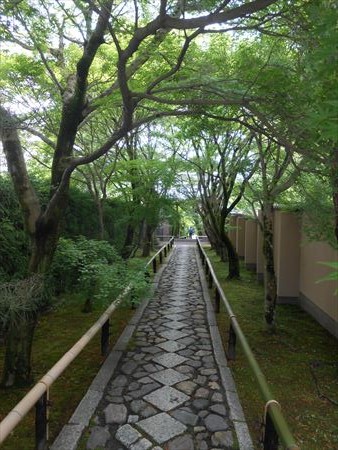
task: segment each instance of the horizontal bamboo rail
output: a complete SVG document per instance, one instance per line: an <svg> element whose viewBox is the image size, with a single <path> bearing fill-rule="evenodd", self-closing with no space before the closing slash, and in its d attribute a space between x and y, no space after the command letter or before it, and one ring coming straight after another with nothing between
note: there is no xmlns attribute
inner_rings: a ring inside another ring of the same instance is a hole
<svg viewBox="0 0 338 450"><path fill-rule="evenodd" d="M172 247L174 243L174 237L171 237L169 241L164 245L161 248L155 255L153 255L146 265L146 270L152 263L153 271L155 274L157 270L157 258L159 258L159 260L160 264L161 264L163 260L163 256L166 257L168 252L169 252Z"/></svg>
<svg viewBox="0 0 338 450"><path fill-rule="evenodd" d="M50 387L87 345L100 329L104 327L116 308L121 302L132 290L131 285L128 285L112 304L106 310L87 332L77 341L69 351L64 354L61 358L39 381L8 414L0 423L0 444L2 444L9 435L27 414L43 397L48 391ZM158 256L162 263L163 253L166 257L168 251L172 248L174 240L172 237L148 262L145 267L146 268L155 261ZM35 448L44 448L38 445ZM156 273L156 266L154 271Z"/></svg>
<svg viewBox="0 0 338 450"><path fill-rule="evenodd" d="M280 405L273 397L265 377L251 349L245 336L229 303L217 278L211 263L202 246L198 238L197 243L202 262L205 267L209 288L214 284L215 288L215 312L219 313L219 302L222 301L230 319L229 343L228 356L234 360L236 339L240 342L241 346L256 380L265 404L265 425L264 450L273 450L278 448L278 436L286 450L299 450L300 448L295 442L294 438L281 411Z"/></svg>

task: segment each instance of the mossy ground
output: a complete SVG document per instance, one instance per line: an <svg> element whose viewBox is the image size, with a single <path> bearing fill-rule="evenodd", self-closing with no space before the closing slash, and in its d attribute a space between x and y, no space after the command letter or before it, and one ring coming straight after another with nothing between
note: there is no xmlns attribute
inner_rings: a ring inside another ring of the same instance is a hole
<svg viewBox="0 0 338 450"><path fill-rule="evenodd" d="M84 300L80 295L67 295L47 314L41 317L36 330L33 347L34 382L38 381L58 360L93 324L104 310L104 306L96 306L91 314L81 312ZM50 441L52 442L71 415L98 371L103 361L100 352L100 333L98 333L79 356L53 385L50 391L51 406L50 411ZM17 427L13 433L6 441L1 448L5 450L34 450L34 408ZM110 341L113 346L134 312L128 304L120 306L113 314L111 320L111 332ZM0 389L0 420L17 404L30 388L25 389ZM4 349L0 346L0 377L1 375Z"/></svg>
<svg viewBox="0 0 338 450"><path fill-rule="evenodd" d="M257 282L255 274L248 272L242 267L241 280L227 281L227 265L221 262L214 252L206 247L207 253L214 267L216 274L246 336L253 352L268 382L275 399L281 403L283 413L298 444L303 450L338 450L338 341L324 329L306 313L297 306L287 305L278 305L277 314L277 332L271 335L266 331L263 321L263 286ZM243 353L238 345L236 361L229 363L233 373L250 431L257 449L260 448L259 443L264 406L251 370ZM226 349L229 321L223 309L218 316L218 323L224 345Z"/></svg>

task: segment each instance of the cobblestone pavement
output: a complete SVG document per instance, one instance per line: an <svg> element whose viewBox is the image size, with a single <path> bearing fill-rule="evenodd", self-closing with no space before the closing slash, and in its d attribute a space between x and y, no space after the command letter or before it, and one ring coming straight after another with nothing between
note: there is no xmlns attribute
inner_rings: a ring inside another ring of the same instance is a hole
<svg viewBox="0 0 338 450"><path fill-rule="evenodd" d="M175 248L173 255L164 271L154 296L146 308L133 336L114 373L113 377L109 382L89 428L90 432L85 445L87 449L176 450L207 450L236 448L234 424L229 417L229 411L218 368L215 359L207 321L206 307L199 278L195 246L183 245Z"/></svg>

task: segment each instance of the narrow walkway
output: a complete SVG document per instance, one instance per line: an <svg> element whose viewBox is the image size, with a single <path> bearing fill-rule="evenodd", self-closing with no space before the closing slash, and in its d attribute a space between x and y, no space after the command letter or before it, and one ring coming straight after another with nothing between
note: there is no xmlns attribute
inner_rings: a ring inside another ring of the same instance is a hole
<svg viewBox="0 0 338 450"><path fill-rule="evenodd" d="M194 242L188 242L176 246L162 274L157 290L145 310L127 347L120 360L96 410L83 448L92 449L131 450L205 450L242 448L246 450L252 448L251 443L232 379L221 349L214 347L210 331L215 335L215 325L210 306L206 305L200 278L199 264Z"/></svg>

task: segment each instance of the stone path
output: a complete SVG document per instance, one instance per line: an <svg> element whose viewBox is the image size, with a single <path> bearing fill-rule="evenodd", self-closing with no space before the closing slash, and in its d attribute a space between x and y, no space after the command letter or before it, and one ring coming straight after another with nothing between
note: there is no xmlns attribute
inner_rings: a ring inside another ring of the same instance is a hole
<svg viewBox="0 0 338 450"><path fill-rule="evenodd" d="M205 450L242 448L246 450L252 448L250 439L229 370L220 347L215 351L210 334L211 324L215 330L215 323L210 323L210 306L206 306L201 283L195 245L177 245L163 273L157 289L146 309L102 396L94 415L85 445L87 449L176 450ZM227 382L231 392L226 392Z"/></svg>

